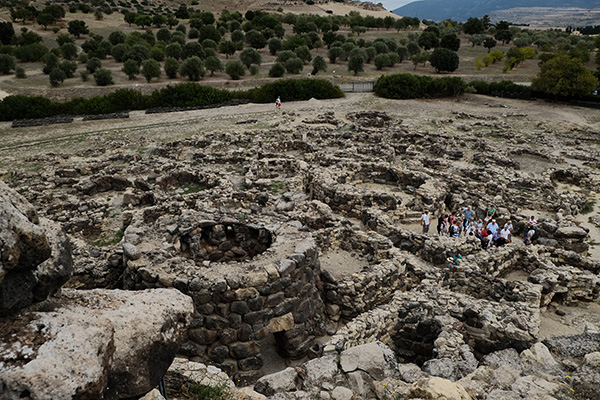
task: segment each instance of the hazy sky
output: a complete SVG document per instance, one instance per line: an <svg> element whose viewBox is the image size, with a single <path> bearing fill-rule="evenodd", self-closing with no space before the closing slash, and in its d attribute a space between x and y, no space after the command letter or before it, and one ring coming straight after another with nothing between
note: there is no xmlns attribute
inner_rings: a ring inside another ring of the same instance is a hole
<svg viewBox="0 0 600 400"><path fill-rule="evenodd" d="M371 0L372 2L376 4L379 2L381 2L387 10L391 11L404 5L412 2L416 0Z"/></svg>

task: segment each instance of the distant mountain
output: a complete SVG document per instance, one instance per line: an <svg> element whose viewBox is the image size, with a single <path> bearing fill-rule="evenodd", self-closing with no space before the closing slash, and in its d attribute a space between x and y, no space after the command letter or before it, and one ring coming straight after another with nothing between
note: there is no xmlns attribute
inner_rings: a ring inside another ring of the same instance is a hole
<svg viewBox="0 0 600 400"><path fill-rule="evenodd" d="M532 7L561 8L572 7L585 9L600 8L600 0L424 0L413 2L391 11L399 15L439 21L446 19L450 19L458 21L464 21L471 17L479 17L496 11L505 10L518 7Z"/></svg>

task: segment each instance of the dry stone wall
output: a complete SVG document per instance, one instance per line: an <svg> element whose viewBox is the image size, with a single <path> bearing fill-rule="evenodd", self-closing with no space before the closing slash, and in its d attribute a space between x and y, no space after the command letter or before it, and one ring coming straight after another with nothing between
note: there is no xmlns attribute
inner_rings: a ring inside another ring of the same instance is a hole
<svg viewBox="0 0 600 400"><path fill-rule="evenodd" d="M125 232L126 288L135 289L162 287L174 287L191 296L194 301L196 313L188 332L188 341L181 351L192 359L216 364L242 382L254 381L262 375L264 343L274 343L280 353L286 357L298 357L306 355L315 343L315 338L324 334L324 304L321 296L322 286L317 246L310 234L303 233L288 224L277 224L267 227L224 220L218 221L205 219L205 215L190 212L182 218L164 216L158 219L155 229L144 228L143 220L134 220ZM200 237L203 230L215 240L222 239L221 245L228 244L227 237L234 238L240 251L263 243L262 254L253 254L248 251L246 262L240 262L228 256L228 252L239 252L233 248L220 250L214 243L196 242L198 252L209 247L215 248L220 257L201 257L191 255L190 234L194 233ZM148 248L145 243L154 242L158 235L173 244L164 249ZM230 228L232 233L228 236L224 233Z"/></svg>

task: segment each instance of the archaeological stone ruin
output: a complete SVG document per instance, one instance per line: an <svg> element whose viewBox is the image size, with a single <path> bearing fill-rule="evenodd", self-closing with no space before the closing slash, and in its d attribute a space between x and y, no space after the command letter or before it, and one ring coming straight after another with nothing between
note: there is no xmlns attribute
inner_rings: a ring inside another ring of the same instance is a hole
<svg viewBox="0 0 600 400"><path fill-rule="evenodd" d="M453 101L388 101L363 93L336 100L287 103L283 112L252 103L209 110L182 110L159 114L128 113L128 118L75 120L69 125L85 140L11 145L10 139L1 139L0 195L0 399L156 399L191 398L195 387L214 387L232 399L537 399L599 399L600 367L600 217L598 213L600 134L585 110L569 109L559 116L547 117L558 105L526 102L469 95ZM481 239L471 235L440 236L436 224L442 214L461 214L468 205L482 221L492 205L499 225L512 221L512 243L483 249ZM26 137L68 128L51 126L12 127L11 133ZM530 245L523 240L532 214L538 223ZM432 214L429 232L423 233L420 219L425 209Z"/></svg>

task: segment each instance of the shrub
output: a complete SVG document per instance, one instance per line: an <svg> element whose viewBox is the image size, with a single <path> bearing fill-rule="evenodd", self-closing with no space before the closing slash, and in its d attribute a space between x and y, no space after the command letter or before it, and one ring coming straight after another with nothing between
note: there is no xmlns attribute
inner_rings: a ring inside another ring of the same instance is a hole
<svg viewBox="0 0 600 400"><path fill-rule="evenodd" d="M360 53L355 53L350 56L348 63L348 70L354 72L354 75L356 75L364 70L364 56ZM388 59L388 64L389 62L389 57Z"/></svg>
<svg viewBox="0 0 600 400"><path fill-rule="evenodd" d="M284 51L280 51L277 56L276 61L283 64L288 60L291 58L296 57L296 53L290 50L282 50Z"/></svg>
<svg viewBox="0 0 600 400"><path fill-rule="evenodd" d="M53 108L52 103L49 99L39 96L33 96L11 95L3 99L0 103L0 119L7 121L24 118L43 118L53 115Z"/></svg>
<svg viewBox="0 0 600 400"><path fill-rule="evenodd" d="M80 76L82 81L85 82L89 80L89 71L85 70L80 72Z"/></svg>
<svg viewBox="0 0 600 400"><path fill-rule="evenodd" d="M443 78L432 79L430 83L427 88L428 95L432 97L455 97L463 93L467 86L463 79L456 77L445 77Z"/></svg>
<svg viewBox="0 0 600 400"><path fill-rule="evenodd" d="M92 57L87 61L86 65L86 69L92 74L94 74L97 69L101 68L101 63L100 59L96 57Z"/></svg>
<svg viewBox="0 0 600 400"><path fill-rule="evenodd" d="M223 64L220 59L216 56L210 56L206 58L205 63L205 68L211 72L211 76L213 76L215 71L223 71L224 67Z"/></svg>
<svg viewBox="0 0 600 400"><path fill-rule="evenodd" d="M52 87L56 87L63 83L66 78L66 75L64 71L57 66L52 69L53 70L49 73L49 77L50 83Z"/></svg>
<svg viewBox="0 0 600 400"><path fill-rule="evenodd" d="M60 104L60 108L64 110L70 110L70 112L78 115L85 114L102 114L141 108L140 100L140 93L132 89L119 89L104 96L97 96L87 99L76 99Z"/></svg>
<svg viewBox="0 0 600 400"><path fill-rule="evenodd" d="M165 52L161 46L156 45L151 48L150 53L151 59L158 61L163 61L165 58Z"/></svg>
<svg viewBox="0 0 600 400"><path fill-rule="evenodd" d="M179 75L183 77L183 76L187 76L189 80L193 81L197 81L203 78L205 74L204 66L201 59L197 56L193 56L184 60L179 69Z"/></svg>
<svg viewBox="0 0 600 400"><path fill-rule="evenodd" d="M504 53L500 50L494 50L489 53L489 55L492 59L493 64L494 63L500 61L505 57Z"/></svg>
<svg viewBox="0 0 600 400"><path fill-rule="evenodd" d="M291 74L299 74L302 70L304 66L303 62L300 58L296 57L292 57L287 60L284 64L286 71Z"/></svg>
<svg viewBox="0 0 600 400"><path fill-rule="evenodd" d="M68 60L64 60L59 64L59 68L65 73L66 78L71 78L73 77L76 70L77 70L77 66L76 62Z"/></svg>
<svg viewBox="0 0 600 400"><path fill-rule="evenodd" d="M472 81L470 84L474 89L477 94L488 95L489 93L489 85L487 82L480 80L475 80L477 81Z"/></svg>
<svg viewBox="0 0 600 400"><path fill-rule="evenodd" d="M319 73L317 72L323 71L324 73L327 69L327 65L325 59L321 56L316 56L313 60L312 64L313 68L312 74L315 75Z"/></svg>
<svg viewBox="0 0 600 400"><path fill-rule="evenodd" d="M68 60L75 59L77 56L78 51L76 45L73 43L64 43L60 48L61 53L63 58Z"/></svg>
<svg viewBox="0 0 600 400"><path fill-rule="evenodd" d="M129 80L133 80L140 72L140 67L139 63L135 60L133 59L129 59L131 60L128 60L123 64L122 71L123 72L127 75Z"/></svg>
<svg viewBox="0 0 600 400"><path fill-rule="evenodd" d="M165 54L167 58L173 58L177 60L181 58L182 52L182 48L180 44L178 43L173 43L168 45L165 49Z"/></svg>
<svg viewBox="0 0 600 400"><path fill-rule="evenodd" d="M174 58L170 57L165 60L164 67L164 69L165 73L169 79L173 79L177 77L178 72L180 65L178 61Z"/></svg>
<svg viewBox="0 0 600 400"><path fill-rule="evenodd" d="M11 56L7 54L0 54L0 74L9 74L14 70L16 66L15 59Z"/></svg>
<svg viewBox="0 0 600 400"><path fill-rule="evenodd" d="M42 68L42 72L45 74L50 74L50 73L54 68L58 66L59 62L59 57L52 53L48 53L44 58L44 63Z"/></svg>
<svg viewBox="0 0 600 400"><path fill-rule="evenodd" d="M380 54L376 55L373 61L375 66L377 70L380 70L388 66L389 62L389 58L387 54Z"/></svg>
<svg viewBox="0 0 600 400"><path fill-rule="evenodd" d="M433 51L430 57L429 61L432 67L434 67L438 73L443 72L453 72L458 68L459 64L459 57L457 53L451 50L444 48L438 48Z"/></svg>
<svg viewBox="0 0 600 400"><path fill-rule="evenodd" d="M265 84L261 87L250 90L242 95L248 98L253 102L258 103L268 103L272 102L280 95L284 95L286 101L308 100L312 98L321 99L339 98L344 97L343 91L327 80L310 78L303 78L301 79L292 79L278 80L274 82Z"/></svg>
<svg viewBox="0 0 600 400"><path fill-rule="evenodd" d="M249 67L249 71L252 76L257 76L259 73L259 67L256 65L252 65Z"/></svg>
<svg viewBox="0 0 600 400"><path fill-rule="evenodd" d="M198 39L199 37L199 32L197 28L192 27L188 32L188 38L191 39Z"/></svg>
<svg viewBox="0 0 600 400"><path fill-rule="evenodd" d="M103 68L99 68L95 70L94 75L94 79L97 85L100 86L107 86L113 84L112 74L110 70Z"/></svg>
<svg viewBox="0 0 600 400"><path fill-rule="evenodd" d="M161 74L161 67L157 60L152 59L148 59L150 60L145 60L142 64L141 74L144 76L148 83L154 78L160 78Z"/></svg>
<svg viewBox="0 0 600 400"><path fill-rule="evenodd" d="M170 85L154 92L150 95L146 105L149 107L175 107L198 106L221 103L231 100L232 96L230 92L200 85L196 83L181 83L183 84Z"/></svg>
<svg viewBox="0 0 600 400"><path fill-rule="evenodd" d="M252 48L247 48L240 53L240 60L248 69L253 64L260 65L262 61L262 57L258 51Z"/></svg>
<svg viewBox="0 0 600 400"><path fill-rule="evenodd" d="M394 75L384 75L379 78L374 86L374 90L377 95L381 97L395 99L404 99L423 98L427 96L426 89L427 84L423 81L428 77L424 77L408 74L396 74Z"/></svg>
<svg viewBox="0 0 600 400"><path fill-rule="evenodd" d="M233 80L237 80L244 76L245 74L245 68L241 61L235 60L233 61L229 61L225 66L225 71Z"/></svg>
<svg viewBox="0 0 600 400"><path fill-rule="evenodd" d="M269 71L269 76L272 77L280 77L284 76L286 70L283 64L279 62L275 62Z"/></svg>
<svg viewBox="0 0 600 400"><path fill-rule="evenodd" d="M48 52L48 48L43 45L39 43L33 43L18 47L14 50L14 54L17 59L22 62L36 62L41 60Z"/></svg>
<svg viewBox="0 0 600 400"><path fill-rule="evenodd" d="M26 73L24 68L20 66L17 66L15 69L15 77L18 79L25 79L26 77Z"/></svg>

